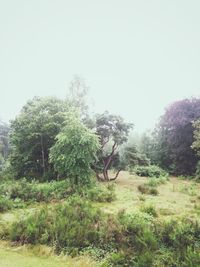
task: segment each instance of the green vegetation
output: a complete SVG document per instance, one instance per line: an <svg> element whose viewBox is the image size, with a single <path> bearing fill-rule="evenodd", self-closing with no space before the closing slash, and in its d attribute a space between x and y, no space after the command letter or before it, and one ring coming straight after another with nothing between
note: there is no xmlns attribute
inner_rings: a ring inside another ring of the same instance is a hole
<svg viewBox="0 0 200 267"><path fill-rule="evenodd" d="M122 266L145 267L200 266L200 226L199 165L198 161L199 151L199 99L193 99L176 102L167 109L154 132L137 139L131 139L128 135L133 125L127 122L121 117L107 112L90 117L85 100L86 87L78 78L71 83L71 92L66 101L55 98L35 98L26 104L19 115L8 125L0 123L0 240L0 255L5 258L5 263L9 266L9 256L16 260L16 266L24 266L23 256L31 265L56 266L96 266L103 267ZM41 257L40 248L49 251L52 261ZM28 248L17 253L12 250L13 243L17 248ZM179 177L170 177L168 173L179 174ZM0 266L4 264L0 258ZM66 263L63 257L67 257Z"/></svg>
<svg viewBox="0 0 200 267"><path fill-rule="evenodd" d="M91 176L91 164L94 162L96 154L99 148L98 137L90 130L85 126L80 121L77 117L72 114L67 114L68 117L66 121L66 125L61 132L57 135L56 139L56 143L51 147L50 152L50 162L53 163L55 171L57 171L58 175L62 177L68 177L72 185L75 184L75 185L88 183Z"/></svg>
<svg viewBox="0 0 200 267"><path fill-rule="evenodd" d="M116 180L121 170L123 170L128 163L120 155L118 150L123 144L127 142L128 138L128 134L133 125L129 123L126 123L122 117L105 112L102 114L98 114L96 117L95 127L96 133L99 137L100 143L100 148L97 157L98 160L94 166L94 168L98 181L105 181ZM113 168L116 170L114 177L110 178L109 175L109 170Z"/></svg>
<svg viewBox="0 0 200 267"><path fill-rule="evenodd" d="M5 267L36 267L34 266L41 267L69 267L73 266L78 267L88 267L97 266L96 263L86 256L73 258L69 256L56 256L48 247L42 246L30 246L26 245L17 247L2 241L0 244L0 266Z"/></svg>
<svg viewBox="0 0 200 267"><path fill-rule="evenodd" d="M85 266L145 266L151 262L151 266L169 266L174 262L178 267L180 263L184 266L196 266L193 264L199 264L198 247L200 235L200 227L197 218L199 211L197 206L200 201L196 195L194 203L189 193L182 191L177 179L171 178L167 181L163 178L143 178L136 176L131 176L126 172L124 172L113 189L113 184L105 185L104 184L85 189L83 188L69 196L62 202L44 204L29 212L30 208L25 212L20 211L13 214L11 221L5 212L0 219L0 235L1 239L13 241L20 246L28 243L34 245L33 247L40 245L51 245L53 251L58 254L63 253L73 256L75 262L80 264L78 256L83 254L83 261L88 257L94 260ZM146 195L145 199L141 201L139 198L140 194L137 190L136 184L141 185L145 184L159 191L159 196ZM41 184L34 182L32 187L48 186L57 184L58 188L66 182L62 181ZM193 219L186 219L188 214L190 214L193 206ZM43 260L40 257L32 256L34 260ZM183 188L185 180L179 180ZM22 184L32 184L22 180ZM191 186L195 182L187 181ZM174 210L169 210L169 204L171 207ZM9 251L9 256L14 252ZM30 255L26 255L28 261ZM199 188L198 183L195 187ZM127 212L123 211L126 207ZM161 181L156 184L155 181ZM20 258L21 254L16 256ZM4 249L2 253L6 253Z"/></svg>
<svg viewBox="0 0 200 267"><path fill-rule="evenodd" d="M12 147L12 151L10 156L11 170L15 178L25 177L28 179L37 179L42 181L55 179L56 175L52 166L49 162L49 150L55 142L55 137L60 131L65 121L66 111L69 109L63 101L53 97L49 98L45 98L35 97L33 100L29 101L23 108L21 112L16 119L11 122L11 131L10 140Z"/></svg>
<svg viewBox="0 0 200 267"><path fill-rule="evenodd" d="M53 200L57 200L62 199L72 194L73 192L72 188L70 187L69 182L65 180L57 182L54 181L45 183L40 183L35 181L29 182L25 179L26 178L20 180L14 181L4 181L0 186L0 191L2 198L12 201L16 202L16 200L20 200L20 201L28 203L35 202L43 202L41 201L49 202Z"/></svg>
<svg viewBox="0 0 200 267"><path fill-rule="evenodd" d="M157 177L157 178L161 176L166 176L168 175L167 172L166 172L157 166L155 165L151 165L149 166L136 166L133 171L133 172L139 176L150 177Z"/></svg>
<svg viewBox="0 0 200 267"><path fill-rule="evenodd" d="M8 198L4 197L1 196L0 199L0 212L4 212L9 210L12 209L13 205L12 201Z"/></svg>

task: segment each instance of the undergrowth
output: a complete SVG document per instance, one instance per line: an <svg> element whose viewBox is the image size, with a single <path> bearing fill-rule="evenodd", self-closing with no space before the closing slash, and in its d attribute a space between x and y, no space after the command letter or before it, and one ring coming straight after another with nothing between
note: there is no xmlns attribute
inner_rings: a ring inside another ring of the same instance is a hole
<svg viewBox="0 0 200 267"><path fill-rule="evenodd" d="M9 240L23 244L27 243L34 244L44 244L51 245L56 253L66 252L74 256L81 253L87 253L91 255L101 262L101 267L120 266L150 266L164 266L168 267L175 266L199 266L200 262L200 225L198 221L194 221L187 218L182 218L165 221L162 221L157 218L157 212L153 206L143 206L140 212L129 214L121 212L116 215L106 214L94 207L91 201L87 201L78 195L75 195L62 204L57 204L50 207L46 206L31 214L22 217L10 225L4 227L0 226L0 237Z"/></svg>

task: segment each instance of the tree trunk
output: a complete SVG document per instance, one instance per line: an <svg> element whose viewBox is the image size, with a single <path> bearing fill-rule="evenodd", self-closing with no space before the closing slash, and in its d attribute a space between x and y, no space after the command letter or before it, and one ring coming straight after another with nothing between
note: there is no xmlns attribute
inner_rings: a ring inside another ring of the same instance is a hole
<svg viewBox="0 0 200 267"><path fill-rule="evenodd" d="M110 178L110 181L116 180L121 170L122 169L118 170L115 176L116 177Z"/></svg>

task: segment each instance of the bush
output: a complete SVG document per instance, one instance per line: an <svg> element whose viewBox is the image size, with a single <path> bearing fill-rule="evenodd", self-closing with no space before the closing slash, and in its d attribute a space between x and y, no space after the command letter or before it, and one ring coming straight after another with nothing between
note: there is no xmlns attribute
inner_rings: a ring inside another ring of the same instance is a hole
<svg viewBox="0 0 200 267"><path fill-rule="evenodd" d="M16 181L8 181L1 184L0 189L0 194L12 200L15 200L16 202L20 200L23 202L39 202L44 201L48 202L54 199L62 199L72 194L72 190L68 182L64 180L62 181L56 182L56 181L44 183L39 183L34 181L30 183L24 177L23 179Z"/></svg>
<svg viewBox="0 0 200 267"><path fill-rule="evenodd" d="M157 217L158 215L156 210L154 206L150 205L145 205L147 206L142 206L141 209L141 211L150 215L154 217Z"/></svg>
<svg viewBox="0 0 200 267"><path fill-rule="evenodd" d="M10 224L7 222L1 222L0 220L0 240L5 240L9 238L10 230Z"/></svg>
<svg viewBox="0 0 200 267"><path fill-rule="evenodd" d="M12 209L13 205L12 201L8 198L6 197L0 197L0 212L5 212L11 209Z"/></svg>
<svg viewBox="0 0 200 267"><path fill-rule="evenodd" d="M155 195L155 196L159 194L158 190L156 188L152 187L147 184L143 184L138 186L138 190L143 194L148 194Z"/></svg>
<svg viewBox="0 0 200 267"><path fill-rule="evenodd" d="M10 239L13 241L17 241L23 244L26 243L37 244L35 243L46 244L54 246L57 252L67 249L69 253L73 253L91 245L98 246L105 243L105 240L112 238L108 234L108 227L106 227L104 217L100 210L92 207L91 203L82 199L78 195L70 198L68 202L63 204L58 204L52 207L48 207L43 208L37 212L12 224L10 234Z"/></svg>
<svg viewBox="0 0 200 267"><path fill-rule="evenodd" d="M97 186L90 188L92 189L87 190L87 195L88 199L92 201L103 202L111 202L116 199L115 190L114 184L109 184L106 186L101 185L97 184Z"/></svg>
<svg viewBox="0 0 200 267"><path fill-rule="evenodd" d="M113 267L130 266L134 266L133 264L135 263L134 258L129 255L128 255L123 252L115 252L111 254L110 255L107 260L106 262L99 266L102 267Z"/></svg>
<svg viewBox="0 0 200 267"><path fill-rule="evenodd" d="M157 189L155 188L150 188L149 190L149 194L152 195L157 196L159 193Z"/></svg>
<svg viewBox="0 0 200 267"><path fill-rule="evenodd" d="M168 221L161 221L155 218L157 214L155 208L151 206L144 206L141 213L127 214L120 212L117 216L107 215L103 214L99 209L94 208L90 202L83 199L79 196L73 196L65 203L43 208L11 224L10 228L0 225L0 238L9 238L13 241L24 243L38 244L47 244L53 246L56 252L63 251L75 255L81 251L90 253L96 258L103 261L102 267L118 266L123 267L131 266L135 267L140 266L153 266L157 267L164 266L168 267L175 266L199 266L200 258L199 250L200 244L200 225L197 221L193 221L185 218Z"/></svg>
<svg viewBox="0 0 200 267"><path fill-rule="evenodd" d="M200 181L200 162L199 160L196 166L195 178L199 181Z"/></svg>
<svg viewBox="0 0 200 267"><path fill-rule="evenodd" d="M157 246L157 241L154 235L152 224L152 216L148 214L144 215L146 214L134 213L136 214L129 215L123 214L119 214L119 220L122 226L122 231L125 238L124 243L123 245L133 249L139 254L147 250L152 251L156 250Z"/></svg>
<svg viewBox="0 0 200 267"><path fill-rule="evenodd" d="M149 187L145 184L140 185L138 186L138 190L143 194L148 194L149 192Z"/></svg>
<svg viewBox="0 0 200 267"><path fill-rule="evenodd" d="M147 183L146 184L151 187L157 187L158 185L165 184L167 181L166 177L160 177L158 178L153 178L149 179Z"/></svg>
<svg viewBox="0 0 200 267"><path fill-rule="evenodd" d="M135 267L148 267L152 266L157 267L163 266L168 267L177 266L190 267L199 266L200 262L199 244L200 236L200 226L198 222L194 222L184 218L183 219L173 220L167 222L163 222L152 219L152 215L139 213L131 215L127 215L121 212L118 216L121 226L121 232L123 237L118 244L118 250L111 254L101 266L102 267L115 267L113 266L124 267L130 266Z"/></svg>
<svg viewBox="0 0 200 267"><path fill-rule="evenodd" d="M159 167L155 165L151 165L149 166L136 166L134 169L134 173L138 175L139 176L151 177L155 177L157 178L161 176L167 176L168 174L168 173Z"/></svg>

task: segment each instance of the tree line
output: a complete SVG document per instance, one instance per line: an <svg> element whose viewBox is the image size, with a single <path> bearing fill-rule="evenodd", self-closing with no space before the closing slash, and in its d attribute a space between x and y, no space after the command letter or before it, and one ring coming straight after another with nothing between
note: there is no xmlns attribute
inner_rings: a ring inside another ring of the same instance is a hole
<svg viewBox="0 0 200 267"><path fill-rule="evenodd" d="M130 131L133 129L133 124L127 122L119 115L111 114L107 111L101 114L90 115L85 98L88 89L78 77L71 82L70 93L67 98L63 100L55 97L35 97L26 103L17 117L8 124L0 122L0 166L1 170L7 169L17 179L24 177L28 179L36 179L41 181L68 178L74 184L89 182L92 172L96 174L97 179L101 181L106 181L115 180L118 176L121 170L139 165L144 165L155 164L175 175L194 175L200 173L200 165L198 161L200 153L200 98L194 98L186 99L174 102L166 108L165 112L160 118L154 130L149 133L144 133L137 141L131 142L129 136ZM115 170L110 177L109 170Z"/></svg>

